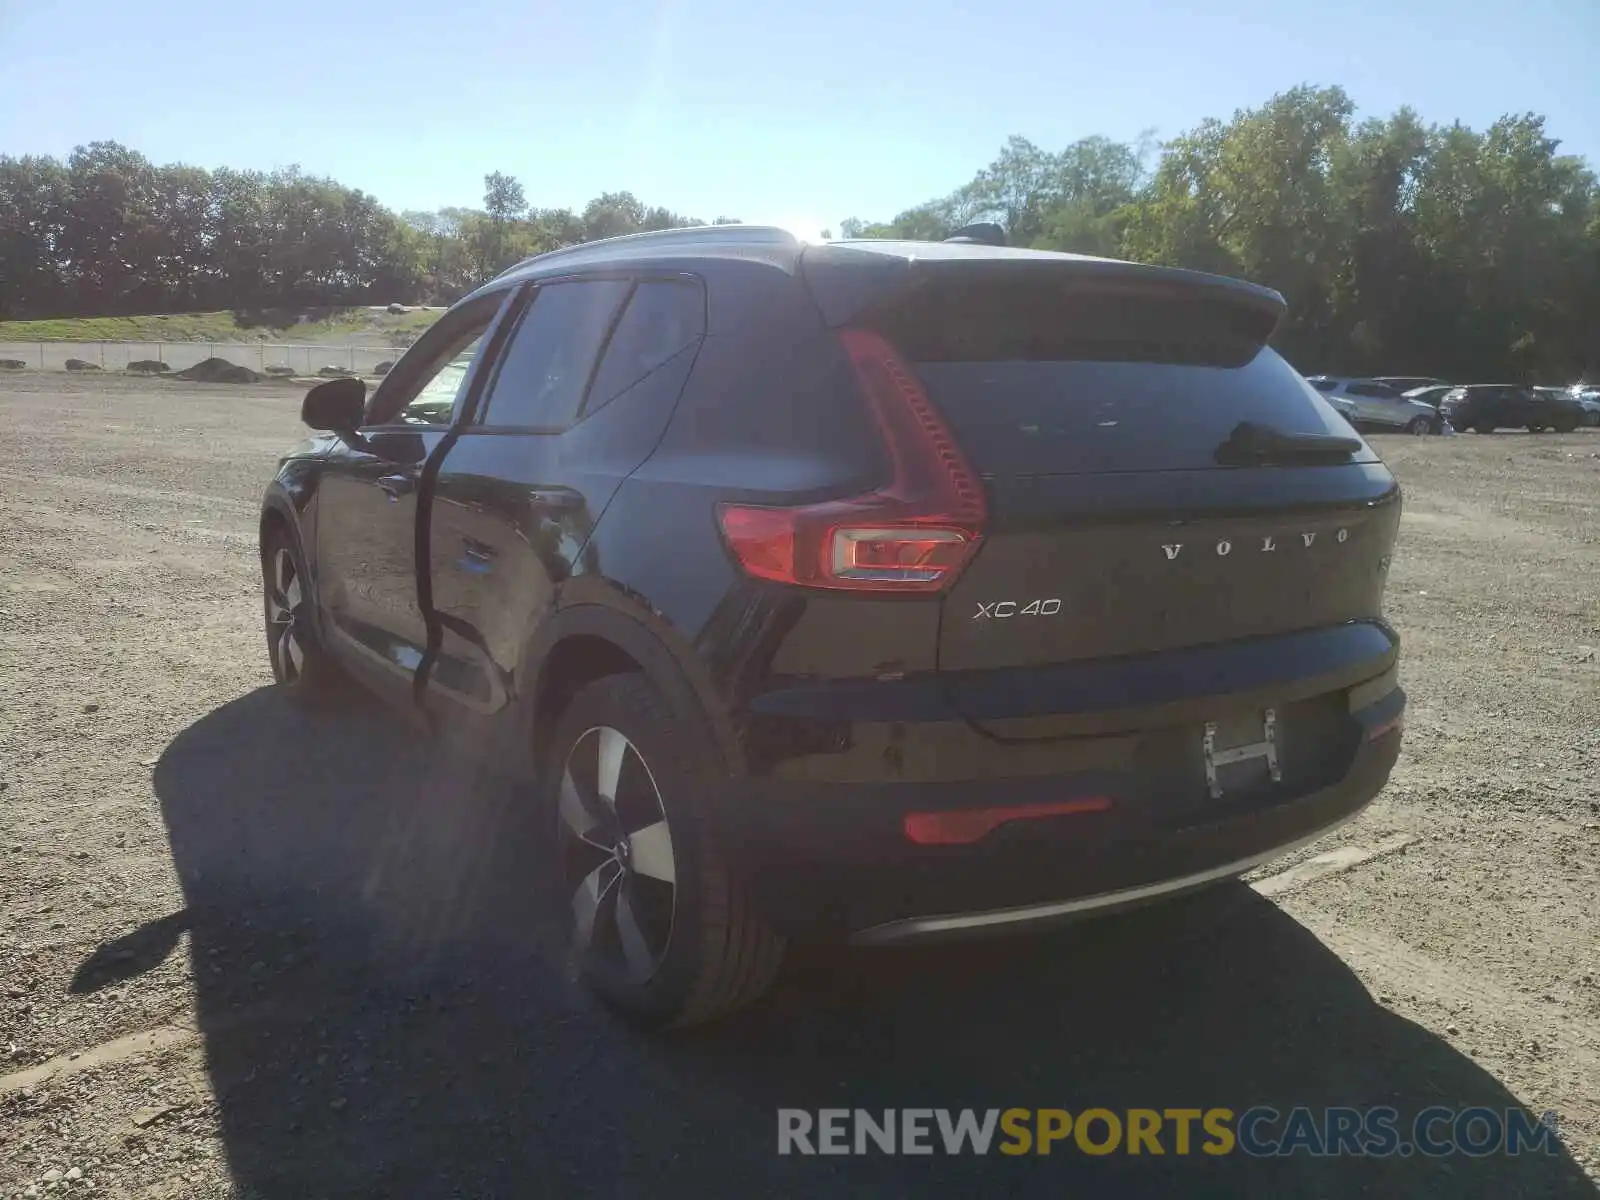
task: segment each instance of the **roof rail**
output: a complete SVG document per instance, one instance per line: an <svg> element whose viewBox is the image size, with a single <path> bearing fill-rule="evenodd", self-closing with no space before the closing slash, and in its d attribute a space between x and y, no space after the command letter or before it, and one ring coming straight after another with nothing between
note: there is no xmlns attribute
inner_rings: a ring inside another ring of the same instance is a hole
<svg viewBox="0 0 1600 1200"><path fill-rule="evenodd" d="M532 264L542 264L570 258L580 259L598 251L603 252L622 244L644 246L657 245L672 246L704 243L799 246L801 241L791 232L777 227L740 224L723 224L684 227L640 232L579 243L527 258L500 272L495 278L503 278Z"/></svg>

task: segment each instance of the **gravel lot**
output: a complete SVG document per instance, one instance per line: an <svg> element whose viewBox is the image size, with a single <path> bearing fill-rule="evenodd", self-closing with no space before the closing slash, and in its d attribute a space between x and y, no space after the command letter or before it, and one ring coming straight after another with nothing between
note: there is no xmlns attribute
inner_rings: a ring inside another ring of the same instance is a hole
<svg viewBox="0 0 1600 1200"><path fill-rule="evenodd" d="M268 385L232 388L38 374L0 382L0 1194L196 1197L938 1194L1569 1196L1600 1194L1600 471L1600 433L1379 440L1408 493L1390 609L1406 640L1407 748L1390 788L1357 823L1250 887L1028 941L950 949L801 956L770 1001L718 1028L660 1041L625 1032L573 987L507 896L526 857L514 798L370 710L312 722L289 712L268 690L254 554L258 498L278 453L299 437L297 393ZM1547 1157L1250 1160L1246 1157L778 1158L776 1107L1251 1106L1526 1104L1561 1114L1566 1152Z"/></svg>

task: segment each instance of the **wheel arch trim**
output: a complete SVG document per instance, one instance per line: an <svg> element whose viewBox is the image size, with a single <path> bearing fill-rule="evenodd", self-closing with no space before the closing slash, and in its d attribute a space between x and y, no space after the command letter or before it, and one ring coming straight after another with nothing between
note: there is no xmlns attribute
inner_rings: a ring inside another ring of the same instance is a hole
<svg viewBox="0 0 1600 1200"><path fill-rule="evenodd" d="M673 650L670 629L665 635L635 615L603 603L586 602L557 609L541 626L523 653L518 693L524 717L524 728L531 729L536 720L539 697L548 682L546 669L556 648L563 642L578 637L593 637L610 643L637 662L646 678L661 691L684 718L699 722L716 752L724 771L735 776L744 773L743 755L729 714L706 675L686 650Z"/></svg>

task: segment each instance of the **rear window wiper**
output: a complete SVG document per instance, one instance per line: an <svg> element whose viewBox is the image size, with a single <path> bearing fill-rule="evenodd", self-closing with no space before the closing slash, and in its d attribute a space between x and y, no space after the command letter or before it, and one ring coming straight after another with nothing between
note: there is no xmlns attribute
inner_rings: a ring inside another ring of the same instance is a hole
<svg viewBox="0 0 1600 1200"><path fill-rule="evenodd" d="M1265 463L1335 463L1345 460L1363 448L1362 442L1357 439L1335 435L1286 433L1256 422L1244 421L1234 427L1228 438L1216 447L1214 454L1217 462L1232 465L1245 465Z"/></svg>

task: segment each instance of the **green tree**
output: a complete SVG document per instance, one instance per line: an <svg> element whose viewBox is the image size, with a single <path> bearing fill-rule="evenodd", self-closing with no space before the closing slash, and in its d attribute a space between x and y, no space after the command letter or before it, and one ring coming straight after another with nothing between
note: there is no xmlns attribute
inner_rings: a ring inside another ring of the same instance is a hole
<svg viewBox="0 0 1600 1200"><path fill-rule="evenodd" d="M515 261L515 255L508 255L508 234L512 224L524 215L528 207L522 184L514 178L497 171L485 176L484 210L487 220L483 227L485 243L480 254L488 274L492 275Z"/></svg>
<svg viewBox="0 0 1600 1200"><path fill-rule="evenodd" d="M1510 114L1484 130L1425 126L1410 109L1356 123L1350 99L1338 88L1299 87L1223 120L1207 120L1157 148L1148 133L1128 143L1090 136L1054 152L1015 136L964 185L879 223L852 216L838 225L842 237L939 239L973 219L1001 221L1013 244L1132 258L1243 276L1279 289L1291 305L1277 342L1306 371L1426 373L1461 379L1508 378L1557 382L1600 377L1600 187L1586 162L1564 155L1538 115ZM587 240L699 222L621 191L599 195L581 210L529 207L520 182L498 171L486 176L483 207L393 214L364 193L291 167L274 173L157 165L115 142L96 142L57 158L0 156L0 308L13 317L282 305L326 305L406 299L453 300L514 261Z"/></svg>

